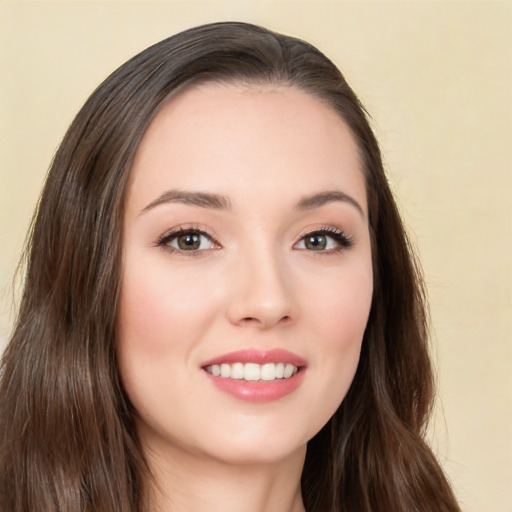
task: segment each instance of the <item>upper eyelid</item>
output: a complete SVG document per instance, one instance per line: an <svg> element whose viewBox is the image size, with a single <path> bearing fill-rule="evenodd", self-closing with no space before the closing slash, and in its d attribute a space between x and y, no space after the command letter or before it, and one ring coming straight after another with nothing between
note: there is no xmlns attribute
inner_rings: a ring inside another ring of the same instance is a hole
<svg viewBox="0 0 512 512"><path fill-rule="evenodd" d="M166 246L172 249L172 247L168 245L168 242L174 239L183 234L192 233L196 233L202 236L205 236L211 240L216 246L221 247L221 245L216 236L208 230L204 228L200 228L192 225L190 226L179 226L168 230L158 237L155 244L157 246Z"/></svg>
<svg viewBox="0 0 512 512"><path fill-rule="evenodd" d="M182 226L179 226L169 229L162 234L159 239L165 238L173 236L178 236L181 234L192 233L196 233L207 236L210 238L215 239L216 235L212 232L209 229L192 225L186 225Z"/></svg>
<svg viewBox="0 0 512 512"><path fill-rule="evenodd" d="M300 240L309 235L316 234L316 233L321 234L342 235L348 238L352 238L345 229L331 225L321 225L317 227L309 227L304 229L300 232L296 238Z"/></svg>

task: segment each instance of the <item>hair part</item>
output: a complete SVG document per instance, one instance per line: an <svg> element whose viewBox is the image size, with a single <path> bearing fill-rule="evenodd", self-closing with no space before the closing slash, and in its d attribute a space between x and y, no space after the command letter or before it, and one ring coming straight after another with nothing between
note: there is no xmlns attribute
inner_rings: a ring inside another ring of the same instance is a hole
<svg viewBox="0 0 512 512"><path fill-rule="evenodd" d="M116 310L120 286L122 216L125 192L136 150L148 126L165 101L184 87L211 81L296 87L324 102L344 119L359 149L366 182L373 257L374 295L359 365L350 390L335 415L309 443L302 479L303 501L308 512L351 510L409 512L431 510L451 512L459 510L447 480L423 437L432 402L433 386L427 343L428 337L425 298L421 277L383 170L379 148L360 102L334 64L310 44L249 24L229 22L202 26L177 34L143 51L114 72L93 93L70 126L49 170L27 247L27 270L24 291L14 333L2 359L0 390L0 510L12 512L60 510L68 512L140 512L148 508L144 501L149 474L135 430L132 408L122 388L116 358Z"/></svg>

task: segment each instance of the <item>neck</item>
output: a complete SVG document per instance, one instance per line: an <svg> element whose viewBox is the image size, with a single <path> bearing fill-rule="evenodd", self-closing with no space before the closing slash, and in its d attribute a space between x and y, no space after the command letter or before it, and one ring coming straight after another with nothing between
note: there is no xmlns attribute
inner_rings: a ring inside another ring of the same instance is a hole
<svg viewBox="0 0 512 512"><path fill-rule="evenodd" d="M305 512L301 494L300 481L305 454L305 448L283 460L252 464L246 463L235 463L209 458L201 454L192 454L175 450L171 453L157 452L145 452L152 476L152 484L150 494L150 510L156 512L235 512L276 512Z"/></svg>

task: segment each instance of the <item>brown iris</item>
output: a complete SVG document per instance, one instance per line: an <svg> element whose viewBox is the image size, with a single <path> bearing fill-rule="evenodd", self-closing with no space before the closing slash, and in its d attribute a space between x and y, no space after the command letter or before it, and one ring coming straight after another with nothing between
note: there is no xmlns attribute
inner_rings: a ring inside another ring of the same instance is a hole
<svg viewBox="0 0 512 512"><path fill-rule="evenodd" d="M324 235L316 234L312 234L305 237L304 242L306 248L310 250L325 250L327 245L327 237Z"/></svg>
<svg viewBox="0 0 512 512"><path fill-rule="evenodd" d="M201 235L193 233L186 233L176 237L178 247L182 250L198 250L200 246L201 242Z"/></svg>

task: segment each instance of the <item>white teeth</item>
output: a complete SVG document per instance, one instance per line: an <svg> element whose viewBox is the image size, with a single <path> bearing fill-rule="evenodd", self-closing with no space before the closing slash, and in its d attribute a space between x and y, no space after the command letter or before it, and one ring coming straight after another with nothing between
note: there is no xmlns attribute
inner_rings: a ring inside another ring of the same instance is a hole
<svg viewBox="0 0 512 512"><path fill-rule="evenodd" d="M243 379L244 377L244 365L241 363L236 363L231 366L231 370L230 377L234 379Z"/></svg>
<svg viewBox="0 0 512 512"><path fill-rule="evenodd" d="M262 380L266 381L275 380L276 376L276 370L275 372L276 365L273 363L269 363L264 365L261 367L261 380Z"/></svg>
<svg viewBox="0 0 512 512"><path fill-rule="evenodd" d="M294 374L294 370L297 369L292 365L287 363L284 369L284 378L288 378L292 376Z"/></svg>
<svg viewBox="0 0 512 512"><path fill-rule="evenodd" d="M260 375L261 371L260 369L260 365L253 363L246 363L244 366L244 380L249 381L255 381L260 380Z"/></svg>
<svg viewBox="0 0 512 512"><path fill-rule="evenodd" d="M208 373L225 378L242 379L248 381L270 381L285 378L289 378L298 372L298 368L290 363L268 363L261 365L254 363L240 363L228 364L226 363L207 366L205 369Z"/></svg>
<svg viewBox="0 0 512 512"><path fill-rule="evenodd" d="M221 364L220 367L220 376L226 378L230 377L231 371L231 366L228 364Z"/></svg>

